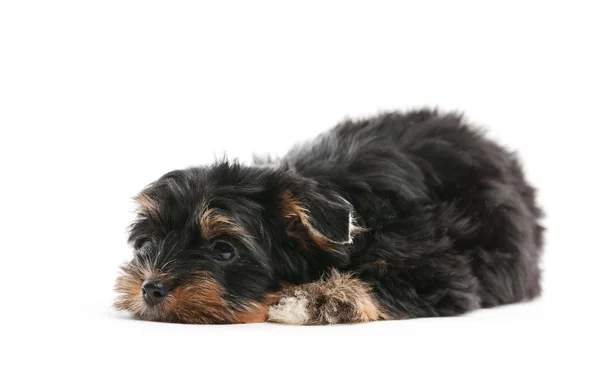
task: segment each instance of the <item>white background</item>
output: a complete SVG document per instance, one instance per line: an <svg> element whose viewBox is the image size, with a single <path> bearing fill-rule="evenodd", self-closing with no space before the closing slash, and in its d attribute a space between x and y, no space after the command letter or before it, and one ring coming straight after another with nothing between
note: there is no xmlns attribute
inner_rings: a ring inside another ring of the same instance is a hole
<svg viewBox="0 0 600 387"><path fill-rule="evenodd" d="M541 385L550 381L577 386L598 385L598 232L598 172L599 40L598 13L593 1L537 2L391 2L235 2L79 1L20 1L0 2L0 78L1 258L0 385L236 385L461 385ZM131 257L125 230L133 218L131 197L145 185L171 169L210 162L224 153L246 162L254 152L282 154L295 142L308 139L346 117L423 105L464 111L469 119L488 128L493 137L519 151L548 215L543 299L532 303L476 312L463 317L324 327L293 327L265 324L238 326L190 326L134 321L112 310L112 288L118 265Z"/></svg>

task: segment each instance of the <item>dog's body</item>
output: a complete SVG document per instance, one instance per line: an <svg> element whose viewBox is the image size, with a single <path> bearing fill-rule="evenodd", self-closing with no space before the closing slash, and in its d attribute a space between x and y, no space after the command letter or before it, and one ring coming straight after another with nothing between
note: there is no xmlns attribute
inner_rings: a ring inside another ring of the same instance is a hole
<svg viewBox="0 0 600 387"><path fill-rule="evenodd" d="M249 167L223 162L210 167L171 172L148 187L138 197L140 217L132 227L130 239L137 254L116 283L121 295L116 305L146 319L195 323L216 323L270 321L298 324L315 324L458 315L482 307L488 307L531 299L540 294L539 258L543 240L543 228L538 224L542 211L536 206L534 190L526 183L516 157L490 141L456 115L441 115L431 110L384 114L367 120L344 122L310 143L293 150L281 160L261 162Z"/></svg>

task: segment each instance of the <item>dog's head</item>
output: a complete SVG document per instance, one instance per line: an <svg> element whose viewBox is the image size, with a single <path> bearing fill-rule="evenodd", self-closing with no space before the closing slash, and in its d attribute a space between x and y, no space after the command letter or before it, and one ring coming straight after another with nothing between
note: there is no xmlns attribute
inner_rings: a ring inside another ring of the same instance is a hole
<svg viewBox="0 0 600 387"><path fill-rule="evenodd" d="M168 173L150 185L137 196L138 216L131 228L129 240L134 249L134 258L123 266L115 287L119 295L115 304L117 308L131 311L139 319L192 323L240 323L264 321L272 294L282 282L295 283L307 281L327 266L343 265L347 257L347 249L352 240L352 235L361 229L355 224L352 206L347 201L313 180L303 178L288 168L250 167L225 162L204 168L192 168Z"/></svg>

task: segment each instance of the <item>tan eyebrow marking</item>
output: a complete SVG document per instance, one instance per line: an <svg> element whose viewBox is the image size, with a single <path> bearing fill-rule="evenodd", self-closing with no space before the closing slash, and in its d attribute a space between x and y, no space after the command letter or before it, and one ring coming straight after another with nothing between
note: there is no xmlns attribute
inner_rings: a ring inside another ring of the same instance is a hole
<svg viewBox="0 0 600 387"><path fill-rule="evenodd" d="M204 239L211 239L224 234L231 234L240 236L245 239L249 238L249 235L245 229L232 221L229 217L219 213L213 208L205 208L201 211L200 220L200 228L201 234Z"/></svg>
<svg viewBox="0 0 600 387"><path fill-rule="evenodd" d="M146 194L142 193L134 197L134 201L138 204L139 211L146 214L153 216L157 216L159 213L159 205L157 201Z"/></svg>

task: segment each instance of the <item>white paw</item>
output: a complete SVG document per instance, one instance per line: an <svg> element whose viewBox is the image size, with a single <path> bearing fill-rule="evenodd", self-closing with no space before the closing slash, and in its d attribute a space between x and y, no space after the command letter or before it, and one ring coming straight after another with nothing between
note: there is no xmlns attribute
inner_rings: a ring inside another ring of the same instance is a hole
<svg viewBox="0 0 600 387"><path fill-rule="evenodd" d="M269 311L268 320L274 322L298 325L306 324L309 320L309 315L307 307L307 297L282 297L277 304L270 307Z"/></svg>

